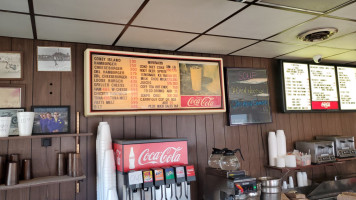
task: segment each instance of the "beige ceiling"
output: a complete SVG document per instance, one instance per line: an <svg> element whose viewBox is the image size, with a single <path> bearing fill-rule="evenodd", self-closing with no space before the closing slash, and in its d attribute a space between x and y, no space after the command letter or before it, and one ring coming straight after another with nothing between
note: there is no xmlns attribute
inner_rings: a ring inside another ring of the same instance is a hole
<svg viewBox="0 0 356 200"><path fill-rule="evenodd" d="M225 0L78 0L0 0L0 36L87 43L177 51L273 58L311 61L313 56L317 54L323 54L324 62L350 64L356 64L356 0L252 0L248 0L243 3ZM334 27L338 29L338 33L326 41L315 43L309 43L298 40L297 35L308 30L323 27Z"/></svg>

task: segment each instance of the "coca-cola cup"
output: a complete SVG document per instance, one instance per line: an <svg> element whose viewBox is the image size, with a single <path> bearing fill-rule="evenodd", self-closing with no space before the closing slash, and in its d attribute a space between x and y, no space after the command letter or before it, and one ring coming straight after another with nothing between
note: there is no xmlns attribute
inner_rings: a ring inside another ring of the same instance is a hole
<svg viewBox="0 0 356 200"><path fill-rule="evenodd" d="M200 91L201 90L202 74L202 67L198 66L191 66L190 69L191 78L192 86L192 90L196 91Z"/></svg>

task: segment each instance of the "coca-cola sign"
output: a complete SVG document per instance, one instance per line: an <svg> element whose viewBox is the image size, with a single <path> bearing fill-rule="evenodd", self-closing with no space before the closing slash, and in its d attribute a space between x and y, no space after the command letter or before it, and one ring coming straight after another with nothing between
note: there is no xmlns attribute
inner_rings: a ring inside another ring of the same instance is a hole
<svg viewBox="0 0 356 200"><path fill-rule="evenodd" d="M129 144L125 145L114 143L114 152L119 153L115 155L117 156L116 161L121 160L121 163L116 162L116 167L118 171L126 172L132 170L136 170L154 168L177 165L184 165L188 164L187 145L187 141L177 141L175 142L149 143L139 144ZM124 150L122 152L118 149L122 148Z"/></svg>
<svg viewBox="0 0 356 200"><path fill-rule="evenodd" d="M181 96L181 106L184 107L194 107L211 108L217 108L221 107L221 96Z"/></svg>

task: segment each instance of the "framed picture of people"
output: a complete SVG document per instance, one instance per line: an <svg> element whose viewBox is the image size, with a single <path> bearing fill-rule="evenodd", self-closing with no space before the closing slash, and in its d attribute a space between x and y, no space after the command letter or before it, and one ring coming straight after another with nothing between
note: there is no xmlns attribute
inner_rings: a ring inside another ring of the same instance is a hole
<svg viewBox="0 0 356 200"><path fill-rule="evenodd" d="M70 129L70 107L68 106L32 106L32 110L35 114L33 129L32 133L35 135L49 134L53 134L68 133Z"/></svg>

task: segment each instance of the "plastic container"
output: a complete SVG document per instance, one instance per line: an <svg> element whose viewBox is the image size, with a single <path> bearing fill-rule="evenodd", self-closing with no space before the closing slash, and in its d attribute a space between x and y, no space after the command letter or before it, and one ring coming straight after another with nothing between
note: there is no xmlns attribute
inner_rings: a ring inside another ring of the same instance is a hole
<svg viewBox="0 0 356 200"><path fill-rule="evenodd" d="M215 148L213 148L213 151L210 156L208 161L208 165L209 167L219 169L220 167L220 160L223 155L224 151L224 150L219 149Z"/></svg>

